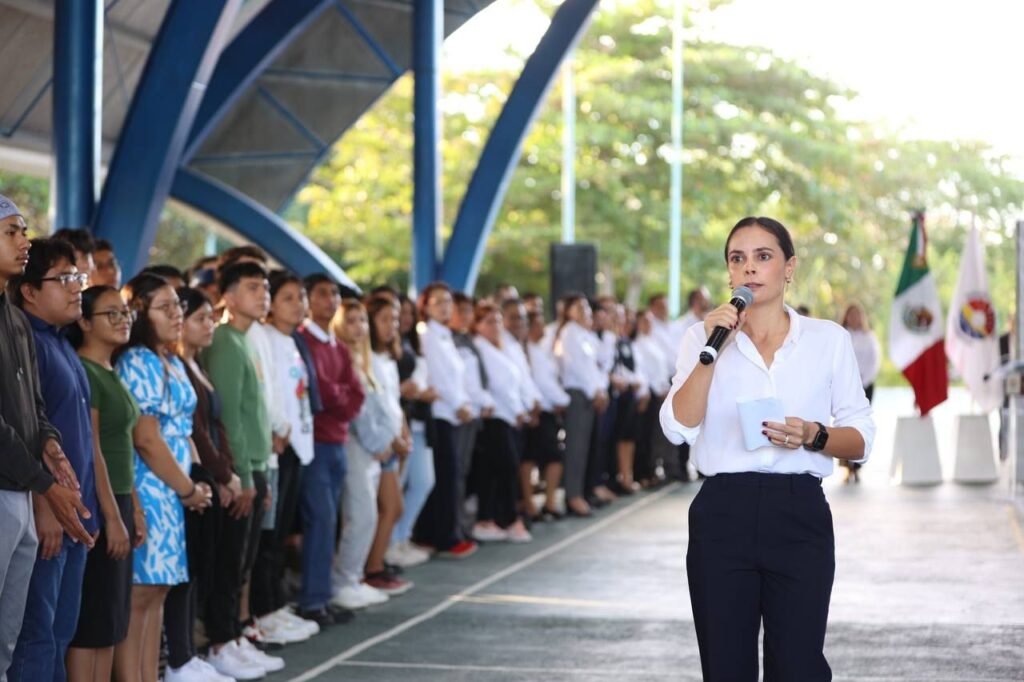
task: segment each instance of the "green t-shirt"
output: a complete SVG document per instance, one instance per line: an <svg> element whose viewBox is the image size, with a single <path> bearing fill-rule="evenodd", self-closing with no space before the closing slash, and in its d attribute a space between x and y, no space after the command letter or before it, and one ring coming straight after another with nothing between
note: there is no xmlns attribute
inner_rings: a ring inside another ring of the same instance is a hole
<svg viewBox="0 0 1024 682"><path fill-rule="evenodd" d="M211 346L201 355L201 361L221 400L221 421L225 428L234 458L235 469L241 480L242 488L253 487L252 471L265 471L272 447L271 428L263 396L262 378L257 368L255 352L244 334L225 322L216 328Z"/></svg>
<svg viewBox="0 0 1024 682"><path fill-rule="evenodd" d="M123 385L115 371L107 369L85 358L80 358L88 378L91 394L91 407L99 412L99 435L100 445L107 468L112 490L115 495L131 494L134 486L134 450L132 434L140 415L138 404L127 388Z"/></svg>

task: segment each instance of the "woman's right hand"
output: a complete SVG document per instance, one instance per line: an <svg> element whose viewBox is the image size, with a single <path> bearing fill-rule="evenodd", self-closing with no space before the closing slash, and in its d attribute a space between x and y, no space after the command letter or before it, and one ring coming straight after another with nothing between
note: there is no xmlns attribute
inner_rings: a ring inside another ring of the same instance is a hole
<svg viewBox="0 0 1024 682"><path fill-rule="evenodd" d="M182 500L182 504L187 508L193 511L201 512L210 506L212 502L212 491L206 483L196 483L191 494Z"/></svg>
<svg viewBox="0 0 1024 682"><path fill-rule="evenodd" d="M107 552L111 559L118 561L125 559L130 553L132 548L132 544L125 525L119 516L106 522L104 527L107 540Z"/></svg>
<svg viewBox="0 0 1024 682"><path fill-rule="evenodd" d="M735 336L737 331L742 328L746 320L747 311L738 312L735 306L730 303L725 303L712 311L706 316L703 323L706 336L710 337L715 327L719 326L731 329L733 329L726 341L726 343L730 342Z"/></svg>

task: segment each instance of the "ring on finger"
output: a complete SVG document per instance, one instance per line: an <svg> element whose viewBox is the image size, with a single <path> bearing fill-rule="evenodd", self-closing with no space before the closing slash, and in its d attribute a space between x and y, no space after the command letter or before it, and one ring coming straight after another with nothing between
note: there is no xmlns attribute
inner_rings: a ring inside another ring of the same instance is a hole
<svg viewBox="0 0 1024 682"><path fill-rule="evenodd" d="M790 436L788 433L786 436L783 444L787 446L789 445L790 437Z"/></svg>

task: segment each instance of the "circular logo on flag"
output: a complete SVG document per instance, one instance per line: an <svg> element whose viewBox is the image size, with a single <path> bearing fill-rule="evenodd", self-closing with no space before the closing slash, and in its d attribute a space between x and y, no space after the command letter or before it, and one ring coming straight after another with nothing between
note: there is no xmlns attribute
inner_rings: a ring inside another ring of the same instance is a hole
<svg viewBox="0 0 1024 682"><path fill-rule="evenodd" d="M995 329L995 314L989 299L985 294L973 293L968 295L960 309L959 322L960 329L964 334L973 339L984 339L992 336Z"/></svg>
<svg viewBox="0 0 1024 682"><path fill-rule="evenodd" d="M904 309L902 318L905 326L910 332L921 334L927 333L934 321L934 316L930 310L925 306L918 306L908 305Z"/></svg>

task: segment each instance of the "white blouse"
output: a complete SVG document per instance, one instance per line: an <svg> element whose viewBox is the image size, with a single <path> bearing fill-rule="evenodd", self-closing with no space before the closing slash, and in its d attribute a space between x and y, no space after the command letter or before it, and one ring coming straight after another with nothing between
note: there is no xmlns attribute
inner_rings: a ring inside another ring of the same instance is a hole
<svg viewBox="0 0 1024 682"><path fill-rule="evenodd" d="M802 448L795 450L766 446L750 452L745 448L737 404L744 401L774 397L783 403L786 415L839 427L854 427L865 441L864 457L859 462L866 461L871 451L875 430L871 407L864 393L849 334L839 325L829 321L801 317L789 307L790 331L768 368L750 338L741 331L721 352L716 361L704 420L694 428L685 426L675 419L671 400L692 372L706 341L703 325L692 326L684 336L671 389L660 411L660 423L667 438L676 445L686 441L692 445L691 455L698 470L709 477L720 473L747 472L794 474L807 473L823 478L833 472L833 457Z"/></svg>
<svg viewBox="0 0 1024 682"><path fill-rule="evenodd" d="M656 340L651 334L644 336L638 336L634 343L637 371L643 374L650 388L651 393L655 396L663 396L667 394L670 388L671 373L666 372L663 354Z"/></svg>
<svg viewBox="0 0 1024 682"><path fill-rule="evenodd" d="M404 414L401 407L400 383L397 362L387 353L373 352L371 356L372 370L380 391L388 397L387 406L391 424L393 431L396 435L401 434L404 421Z"/></svg>
<svg viewBox="0 0 1024 682"><path fill-rule="evenodd" d="M455 413L462 407L470 407L470 400L465 388L465 364L453 342L451 332L448 328L431 319L420 334L421 347L426 363L431 386L438 394L438 399L432 404L433 416L456 426L460 423Z"/></svg>
<svg viewBox="0 0 1024 682"><path fill-rule="evenodd" d="M520 370L508 355L483 337L478 336L474 338L474 343L479 352L488 377L489 392L493 399L494 417L514 426L516 425L517 417L527 412L520 389L521 377Z"/></svg>
<svg viewBox="0 0 1024 682"><path fill-rule="evenodd" d="M535 404L539 404L541 400L540 391L533 378L529 362L522 344L510 333L506 330L502 330L502 345L501 349L516 365L519 370L520 378L520 391L522 400L528 411L532 410Z"/></svg>
<svg viewBox="0 0 1024 682"><path fill-rule="evenodd" d="M473 418L480 418L482 410L494 407L494 399L489 391L483 387L480 371L480 363L475 353L470 348L456 346L458 352L463 361L465 368L465 388Z"/></svg>
<svg viewBox="0 0 1024 682"><path fill-rule="evenodd" d="M545 412L551 412L557 407L567 407L570 401L570 397L559 382L558 367L549 346L542 339L539 343L528 342L528 351L531 373L540 395L541 410Z"/></svg>
<svg viewBox="0 0 1024 682"><path fill-rule="evenodd" d="M559 364L562 384L566 390L576 389L582 392L592 400L599 392L608 389L608 375L600 370L598 363L598 349L599 341L593 333L575 322L571 321L565 324L560 335L553 340L553 352Z"/></svg>
<svg viewBox="0 0 1024 682"><path fill-rule="evenodd" d="M851 336L853 347L859 370L862 384L865 388L874 382L881 368L881 353L879 341L872 331L848 330Z"/></svg>

